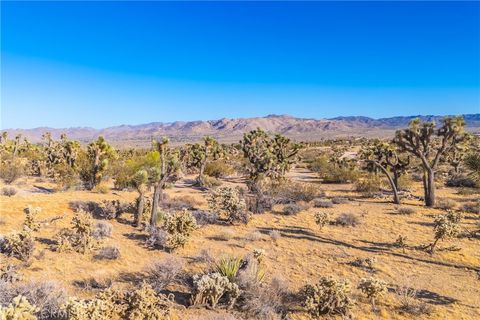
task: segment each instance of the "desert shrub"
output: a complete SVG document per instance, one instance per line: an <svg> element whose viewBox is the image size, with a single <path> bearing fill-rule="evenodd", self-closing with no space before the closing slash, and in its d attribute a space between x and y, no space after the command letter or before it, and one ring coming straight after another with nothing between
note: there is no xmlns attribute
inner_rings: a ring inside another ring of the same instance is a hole
<svg viewBox="0 0 480 320"><path fill-rule="evenodd" d="M23 261L29 261L33 254L35 246L34 240L32 235L32 231L27 228L19 232L13 232L4 237L0 242L0 252L1 252L9 256L12 256Z"/></svg>
<svg viewBox="0 0 480 320"><path fill-rule="evenodd" d="M184 262L180 258L173 256L168 257L154 262L146 270L148 282L157 293L162 291L169 285L179 278L183 270Z"/></svg>
<svg viewBox="0 0 480 320"><path fill-rule="evenodd" d="M355 215L351 213L342 213L334 220L334 224L346 227L354 227L358 225L360 223L358 217Z"/></svg>
<svg viewBox="0 0 480 320"><path fill-rule="evenodd" d="M417 296L417 290L414 289L407 286L401 286L396 289L395 292L397 295L397 299L399 303L399 310L403 313L407 313L411 315L419 317L425 315L429 315L433 312L432 307L425 303L420 301L416 298Z"/></svg>
<svg viewBox="0 0 480 320"><path fill-rule="evenodd" d="M434 220L434 242L431 244L430 249L431 253L433 254L438 241L447 239L455 237L459 233L460 229L459 224L460 217L451 212L450 213L438 216Z"/></svg>
<svg viewBox="0 0 480 320"><path fill-rule="evenodd" d="M81 210L87 212L93 212L97 207L98 206L96 202L92 201L74 200L69 202L69 206L72 210L76 211L80 211Z"/></svg>
<svg viewBox="0 0 480 320"><path fill-rule="evenodd" d="M473 213L480 214L480 201L476 201L478 202L470 202L466 203L462 206L462 210L469 213Z"/></svg>
<svg viewBox="0 0 480 320"><path fill-rule="evenodd" d="M136 205L134 204L117 200L104 200L99 203L88 204L90 211L94 214L99 218L106 219L114 219L120 217L124 213L130 212L134 212Z"/></svg>
<svg viewBox="0 0 480 320"><path fill-rule="evenodd" d="M206 175L203 178L203 186L206 188L213 188L218 187L222 185L222 183L219 179Z"/></svg>
<svg viewBox="0 0 480 320"><path fill-rule="evenodd" d="M343 197L333 197L335 198L331 198L333 199L331 200L333 204L345 204L349 203L349 200L347 198Z"/></svg>
<svg viewBox="0 0 480 320"><path fill-rule="evenodd" d="M215 213L210 212L201 210L195 210L191 212L197 223L197 225L201 226L210 224L214 224L218 223L219 218L217 214Z"/></svg>
<svg viewBox="0 0 480 320"><path fill-rule="evenodd" d="M89 300L81 300L73 298L69 298L67 302L65 303L64 308L66 314L66 318L70 320L93 320L112 319L125 312L125 307L122 297L118 294L109 289L99 294L94 298Z"/></svg>
<svg viewBox="0 0 480 320"><path fill-rule="evenodd" d="M321 180L325 183L342 183L355 182L358 178L359 174L358 171L350 168L342 167L333 167L335 168L331 168L328 172L321 176L323 180Z"/></svg>
<svg viewBox="0 0 480 320"><path fill-rule="evenodd" d="M25 297L21 296L16 296L13 300L9 306L5 307L0 306L0 319L5 320L35 320L38 318L34 315L37 310L36 306L32 306Z"/></svg>
<svg viewBox="0 0 480 320"><path fill-rule="evenodd" d="M382 181L379 178L372 175L362 179L357 180L355 183L355 190L359 192L368 194L372 194L381 190Z"/></svg>
<svg viewBox="0 0 480 320"><path fill-rule="evenodd" d="M214 264L215 271L221 275L227 277L230 282L235 282L236 277L239 270L242 265L242 259L237 257L229 256L224 256L217 260Z"/></svg>
<svg viewBox="0 0 480 320"><path fill-rule="evenodd" d="M110 187L105 183L101 183L97 185L91 190L96 193L105 194L109 193L110 189Z"/></svg>
<svg viewBox="0 0 480 320"><path fill-rule="evenodd" d="M396 209L397 213L401 215L410 215L415 213L416 211L416 210L410 207L400 207Z"/></svg>
<svg viewBox="0 0 480 320"><path fill-rule="evenodd" d="M121 255L120 252L119 248L115 246L107 246L100 248L100 249L97 253L94 258L97 260L114 260L119 259Z"/></svg>
<svg viewBox="0 0 480 320"><path fill-rule="evenodd" d="M222 297L229 307L233 306L240 293L240 291L237 284L230 282L226 276L223 276L219 273L213 272L215 273L206 274L201 276L195 275L193 279L192 304L195 305L201 304L202 305L206 304L212 308L215 308L221 301Z"/></svg>
<svg viewBox="0 0 480 320"><path fill-rule="evenodd" d="M272 240L276 242L277 241L281 238L281 233L277 230L272 230L269 232L269 236L270 236Z"/></svg>
<svg viewBox="0 0 480 320"><path fill-rule="evenodd" d="M350 309L354 302L349 296L350 292L350 283L346 280L338 280L331 277L322 277L317 284L311 285L306 285L303 290L305 298L304 304L309 313L316 317L326 314L339 314L347 317L350 313Z"/></svg>
<svg viewBox="0 0 480 320"><path fill-rule="evenodd" d="M191 234L197 227L195 219L189 211L184 209L184 210L173 213L166 214L163 219L163 223L161 227L151 227L149 230L150 236L147 240L147 245L154 247L163 248L171 251L179 247L183 247Z"/></svg>
<svg viewBox="0 0 480 320"><path fill-rule="evenodd" d="M376 300L387 293L387 284L383 281L379 279L374 278L362 278L359 283L358 287L362 292L371 302L374 309L376 309Z"/></svg>
<svg viewBox="0 0 480 320"><path fill-rule="evenodd" d="M374 271L375 269L375 265L377 261L378 260L374 257L368 257L366 258L358 258L351 262L350 264L353 266L365 269L369 271Z"/></svg>
<svg viewBox="0 0 480 320"><path fill-rule="evenodd" d="M201 203L192 196L188 195L182 195L184 196L179 196L168 200L163 202L162 205L163 208L174 210L188 209L191 210L199 206L200 204Z"/></svg>
<svg viewBox="0 0 480 320"><path fill-rule="evenodd" d="M397 185L398 190L409 190L413 187L414 183L414 180L407 175L403 175L399 177L397 181L398 187Z"/></svg>
<svg viewBox="0 0 480 320"><path fill-rule="evenodd" d="M10 161L5 161L1 163L0 168L0 179L2 179L6 184L10 184L24 175L25 170L25 166L24 165L21 161L17 160L8 160Z"/></svg>
<svg viewBox="0 0 480 320"><path fill-rule="evenodd" d="M0 282L0 306L6 306L17 296L23 296L31 304L35 306L35 319L45 320L54 319L63 319L64 315L62 308L62 306L66 300L66 291L55 282L51 281L38 281L40 282L10 283ZM2 319L0 312L0 319Z"/></svg>
<svg viewBox="0 0 480 320"><path fill-rule="evenodd" d="M285 304L288 293L286 282L282 277L274 276L270 282L256 283L247 287L242 291L242 295L240 298L240 308L250 319L259 319L278 320L282 319L282 313L286 312Z"/></svg>
<svg viewBox="0 0 480 320"><path fill-rule="evenodd" d="M207 163L204 173L207 175L211 177L220 178L224 178L229 176L233 174L235 171L234 167L221 160L216 160L218 161L214 161Z"/></svg>
<svg viewBox="0 0 480 320"><path fill-rule="evenodd" d="M435 207L439 209L446 210L454 209L457 205L457 204L454 200L448 199L438 199Z"/></svg>
<svg viewBox="0 0 480 320"><path fill-rule="evenodd" d="M34 207L30 205L26 208L24 208L25 218L24 223L24 227L27 228L32 231L38 231L40 227L40 223L38 222L37 221L37 215L41 212L41 208L39 207Z"/></svg>
<svg viewBox="0 0 480 320"><path fill-rule="evenodd" d="M1 193L2 195L10 197L15 195L18 192L16 188L10 186L6 186L1 189Z"/></svg>
<svg viewBox="0 0 480 320"><path fill-rule="evenodd" d="M109 223L104 221L99 221L101 222L97 222L92 233L93 238L97 240L101 240L110 237L112 234L113 228L112 224Z"/></svg>
<svg viewBox="0 0 480 320"><path fill-rule="evenodd" d="M98 241L93 236L94 227L93 226L94 221L92 218L91 214L81 210L76 212L71 222L72 229L63 229L56 235L57 243L57 250L58 252L73 250L80 253L86 253L92 250L98 245Z"/></svg>
<svg viewBox="0 0 480 320"><path fill-rule="evenodd" d="M294 215L302 211L304 208L300 205L296 203L290 203L292 204L287 204L283 206L282 213L285 215Z"/></svg>
<svg viewBox="0 0 480 320"><path fill-rule="evenodd" d="M240 222L243 223L247 223L250 217L249 213L246 209L246 205L244 200L240 196L238 190L230 187L221 187L212 191L208 199L208 203L211 210L218 212L222 216L224 216L226 220L230 223Z"/></svg>
<svg viewBox="0 0 480 320"><path fill-rule="evenodd" d="M477 187L477 183L473 178L466 175L458 174L449 177L445 184L448 187L462 187L473 188Z"/></svg>
<svg viewBox="0 0 480 320"><path fill-rule="evenodd" d="M245 239L249 241L258 241L262 239L262 235L258 230L257 232L256 230L251 232L246 235Z"/></svg>
<svg viewBox="0 0 480 320"><path fill-rule="evenodd" d="M319 208L332 208L333 206L333 204L331 200L327 199L319 198L315 198L313 201L313 203L314 207Z"/></svg>
<svg viewBox="0 0 480 320"><path fill-rule="evenodd" d="M8 282L10 283L19 281L22 279L22 275L18 272L20 268L16 265L10 264L6 264L0 267L0 281L4 282Z"/></svg>
<svg viewBox="0 0 480 320"><path fill-rule="evenodd" d="M316 198L324 196L324 192L320 189L318 184L297 182L291 181L287 181L271 187L274 189L272 191L273 195L277 200L277 202L284 203L296 202L301 201L309 202Z"/></svg>
<svg viewBox="0 0 480 320"><path fill-rule="evenodd" d="M329 217L328 213L322 212L319 212L315 213L315 221L320 230L321 229L327 224L329 220Z"/></svg>

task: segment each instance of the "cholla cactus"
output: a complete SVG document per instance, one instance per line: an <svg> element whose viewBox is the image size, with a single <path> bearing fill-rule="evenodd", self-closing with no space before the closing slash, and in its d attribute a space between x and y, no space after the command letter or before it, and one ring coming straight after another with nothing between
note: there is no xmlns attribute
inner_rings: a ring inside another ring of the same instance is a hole
<svg viewBox="0 0 480 320"><path fill-rule="evenodd" d="M393 244L393 246L398 248L402 248L402 249L405 254L405 250L408 246L406 242L407 240L407 236L399 235Z"/></svg>
<svg viewBox="0 0 480 320"><path fill-rule="evenodd" d="M61 252L64 251L68 251L72 249L80 253L86 253L95 248L98 242L93 235L94 231L94 221L91 216L92 215L82 210L78 210L72 220L72 229L62 229L57 235L57 251Z"/></svg>
<svg viewBox="0 0 480 320"><path fill-rule="evenodd" d="M371 302L374 309L375 311L376 309L376 300L380 297L387 293L387 284L383 281L379 279L373 278L362 278L359 283L358 287L366 296Z"/></svg>
<svg viewBox="0 0 480 320"><path fill-rule="evenodd" d="M6 236L3 240L0 245L0 251L8 255L13 256L23 261L28 261L33 254L34 250L34 240L30 229L24 228L25 229L19 232L14 232Z"/></svg>
<svg viewBox="0 0 480 320"><path fill-rule="evenodd" d="M148 284L144 283L139 289L127 294L126 299L128 307L125 312L126 316L123 318L130 320L165 320L170 319L170 315L173 299L173 295L168 296L161 294L156 294L155 290Z"/></svg>
<svg viewBox="0 0 480 320"><path fill-rule="evenodd" d="M337 280L331 277L322 277L317 284L305 286L304 291L306 299L304 303L306 308L313 316L318 317L324 314L340 314L346 316L350 314L350 308L355 302L349 297L350 289L350 283L346 280Z"/></svg>
<svg viewBox="0 0 480 320"><path fill-rule="evenodd" d="M108 169L109 163L110 160L116 157L116 152L107 142L101 135L97 140L90 143L87 148L87 163L83 169L80 173L80 176L84 182L85 186L88 190L92 190L96 186L104 179L106 170Z"/></svg>
<svg viewBox="0 0 480 320"><path fill-rule="evenodd" d="M233 223L238 222L247 223L250 217L246 209L246 204L244 200L240 196L237 190L231 187L221 187L212 191L208 200L207 198L210 209L219 213L219 214L224 216L229 223Z"/></svg>
<svg viewBox="0 0 480 320"><path fill-rule="evenodd" d="M315 213L315 221L320 230L328 223L329 219L328 220L329 216L328 213L322 212L319 212Z"/></svg>
<svg viewBox="0 0 480 320"><path fill-rule="evenodd" d="M5 264L4 266L0 267L0 281L9 282L11 282L10 283L19 281L22 279L22 275L18 272L19 268L18 266L11 264Z"/></svg>
<svg viewBox="0 0 480 320"><path fill-rule="evenodd" d="M459 222L462 217L452 212L436 217L434 221L434 241L431 245L430 253L433 254L437 244L439 240L444 240L455 237L460 231Z"/></svg>
<svg viewBox="0 0 480 320"><path fill-rule="evenodd" d="M166 214L164 218L163 225L160 227L150 227L150 236L147 240L147 244L152 247L162 247L171 250L184 246L192 232L197 228L196 221L192 214L188 210L184 209L184 210L175 212L175 213Z"/></svg>
<svg viewBox="0 0 480 320"><path fill-rule="evenodd" d="M2 307L0 304L0 320L36 320L37 318L35 315L36 312L38 312L38 308L31 305L25 297L20 295L13 299L13 302L7 307Z"/></svg>
<svg viewBox="0 0 480 320"><path fill-rule="evenodd" d="M39 207L32 207L30 204L28 207L24 209L25 216L24 227L25 227L33 231L38 231L40 227L40 222L39 224L36 220L36 216L41 212L41 208Z"/></svg>
<svg viewBox="0 0 480 320"><path fill-rule="evenodd" d="M258 263L262 263L263 259L264 261L265 254L265 250L263 249L254 249L252 253L253 253L253 257L257 260Z"/></svg>
<svg viewBox="0 0 480 320"><path fill-rule="evenodd" d="M234 283L230 282L228 278L218 273L213 273L200 276L196 275L193 280L194 284L194 290L192 294L192 304L208 304L212 309L216 307L222 297L225 297L229 306L232 307L240 293L238 286Z"/></svg>
<svg viewBox="0 0 480 320"><path fill-rule="evenodd" d="M100 299L95 298L91 300L78 300L71 297L64 306L65 311L69 320L97 320L112 319L114 315L114 307L107 301Z"/></svg>

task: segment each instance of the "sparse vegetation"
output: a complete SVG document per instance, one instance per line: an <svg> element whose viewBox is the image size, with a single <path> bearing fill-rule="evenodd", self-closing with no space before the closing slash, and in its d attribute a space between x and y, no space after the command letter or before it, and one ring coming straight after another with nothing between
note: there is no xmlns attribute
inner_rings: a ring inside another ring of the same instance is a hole
<svg viewBox="0 0 480 320"><path fill-rule="evenodd" d="M308 285L303 289L305 298L304 304L306 308L313 316L318 317L325 314L339 314L343 316L350 316L350 309L353 305L354 302L350 296L350 285L348 281L344 280L338 280L331 277L322 277L317 284L312 285Z"/></svg>

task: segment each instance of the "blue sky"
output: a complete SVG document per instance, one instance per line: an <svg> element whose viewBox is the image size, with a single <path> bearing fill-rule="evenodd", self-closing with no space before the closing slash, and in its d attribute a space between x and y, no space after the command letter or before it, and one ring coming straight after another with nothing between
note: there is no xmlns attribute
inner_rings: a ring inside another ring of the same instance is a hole
<svg viewBox="0 0 480 320"><path fill-rule="evenodd" d="M274 113L317 118L353 115L384 117L399 115L473 113L480 113L480 2L245 2L9 2L1 1L1 128L51 126L56 127L79 126L101 127L162 121L189 120L260 116Z"/></svg>

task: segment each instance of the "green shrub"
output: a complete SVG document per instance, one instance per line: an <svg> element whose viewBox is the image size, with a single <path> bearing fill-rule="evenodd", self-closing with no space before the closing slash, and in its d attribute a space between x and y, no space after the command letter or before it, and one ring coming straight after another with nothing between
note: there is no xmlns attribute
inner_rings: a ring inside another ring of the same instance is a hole
<svg viewBox="0 0 480 320"><path fill-rule="evenodd" d="M217 178L223 178L227 177L231 175L235 172L234 168L223 160L218 160L207 163L204 173L209 176L212 177L219 179Z"/></svg>

